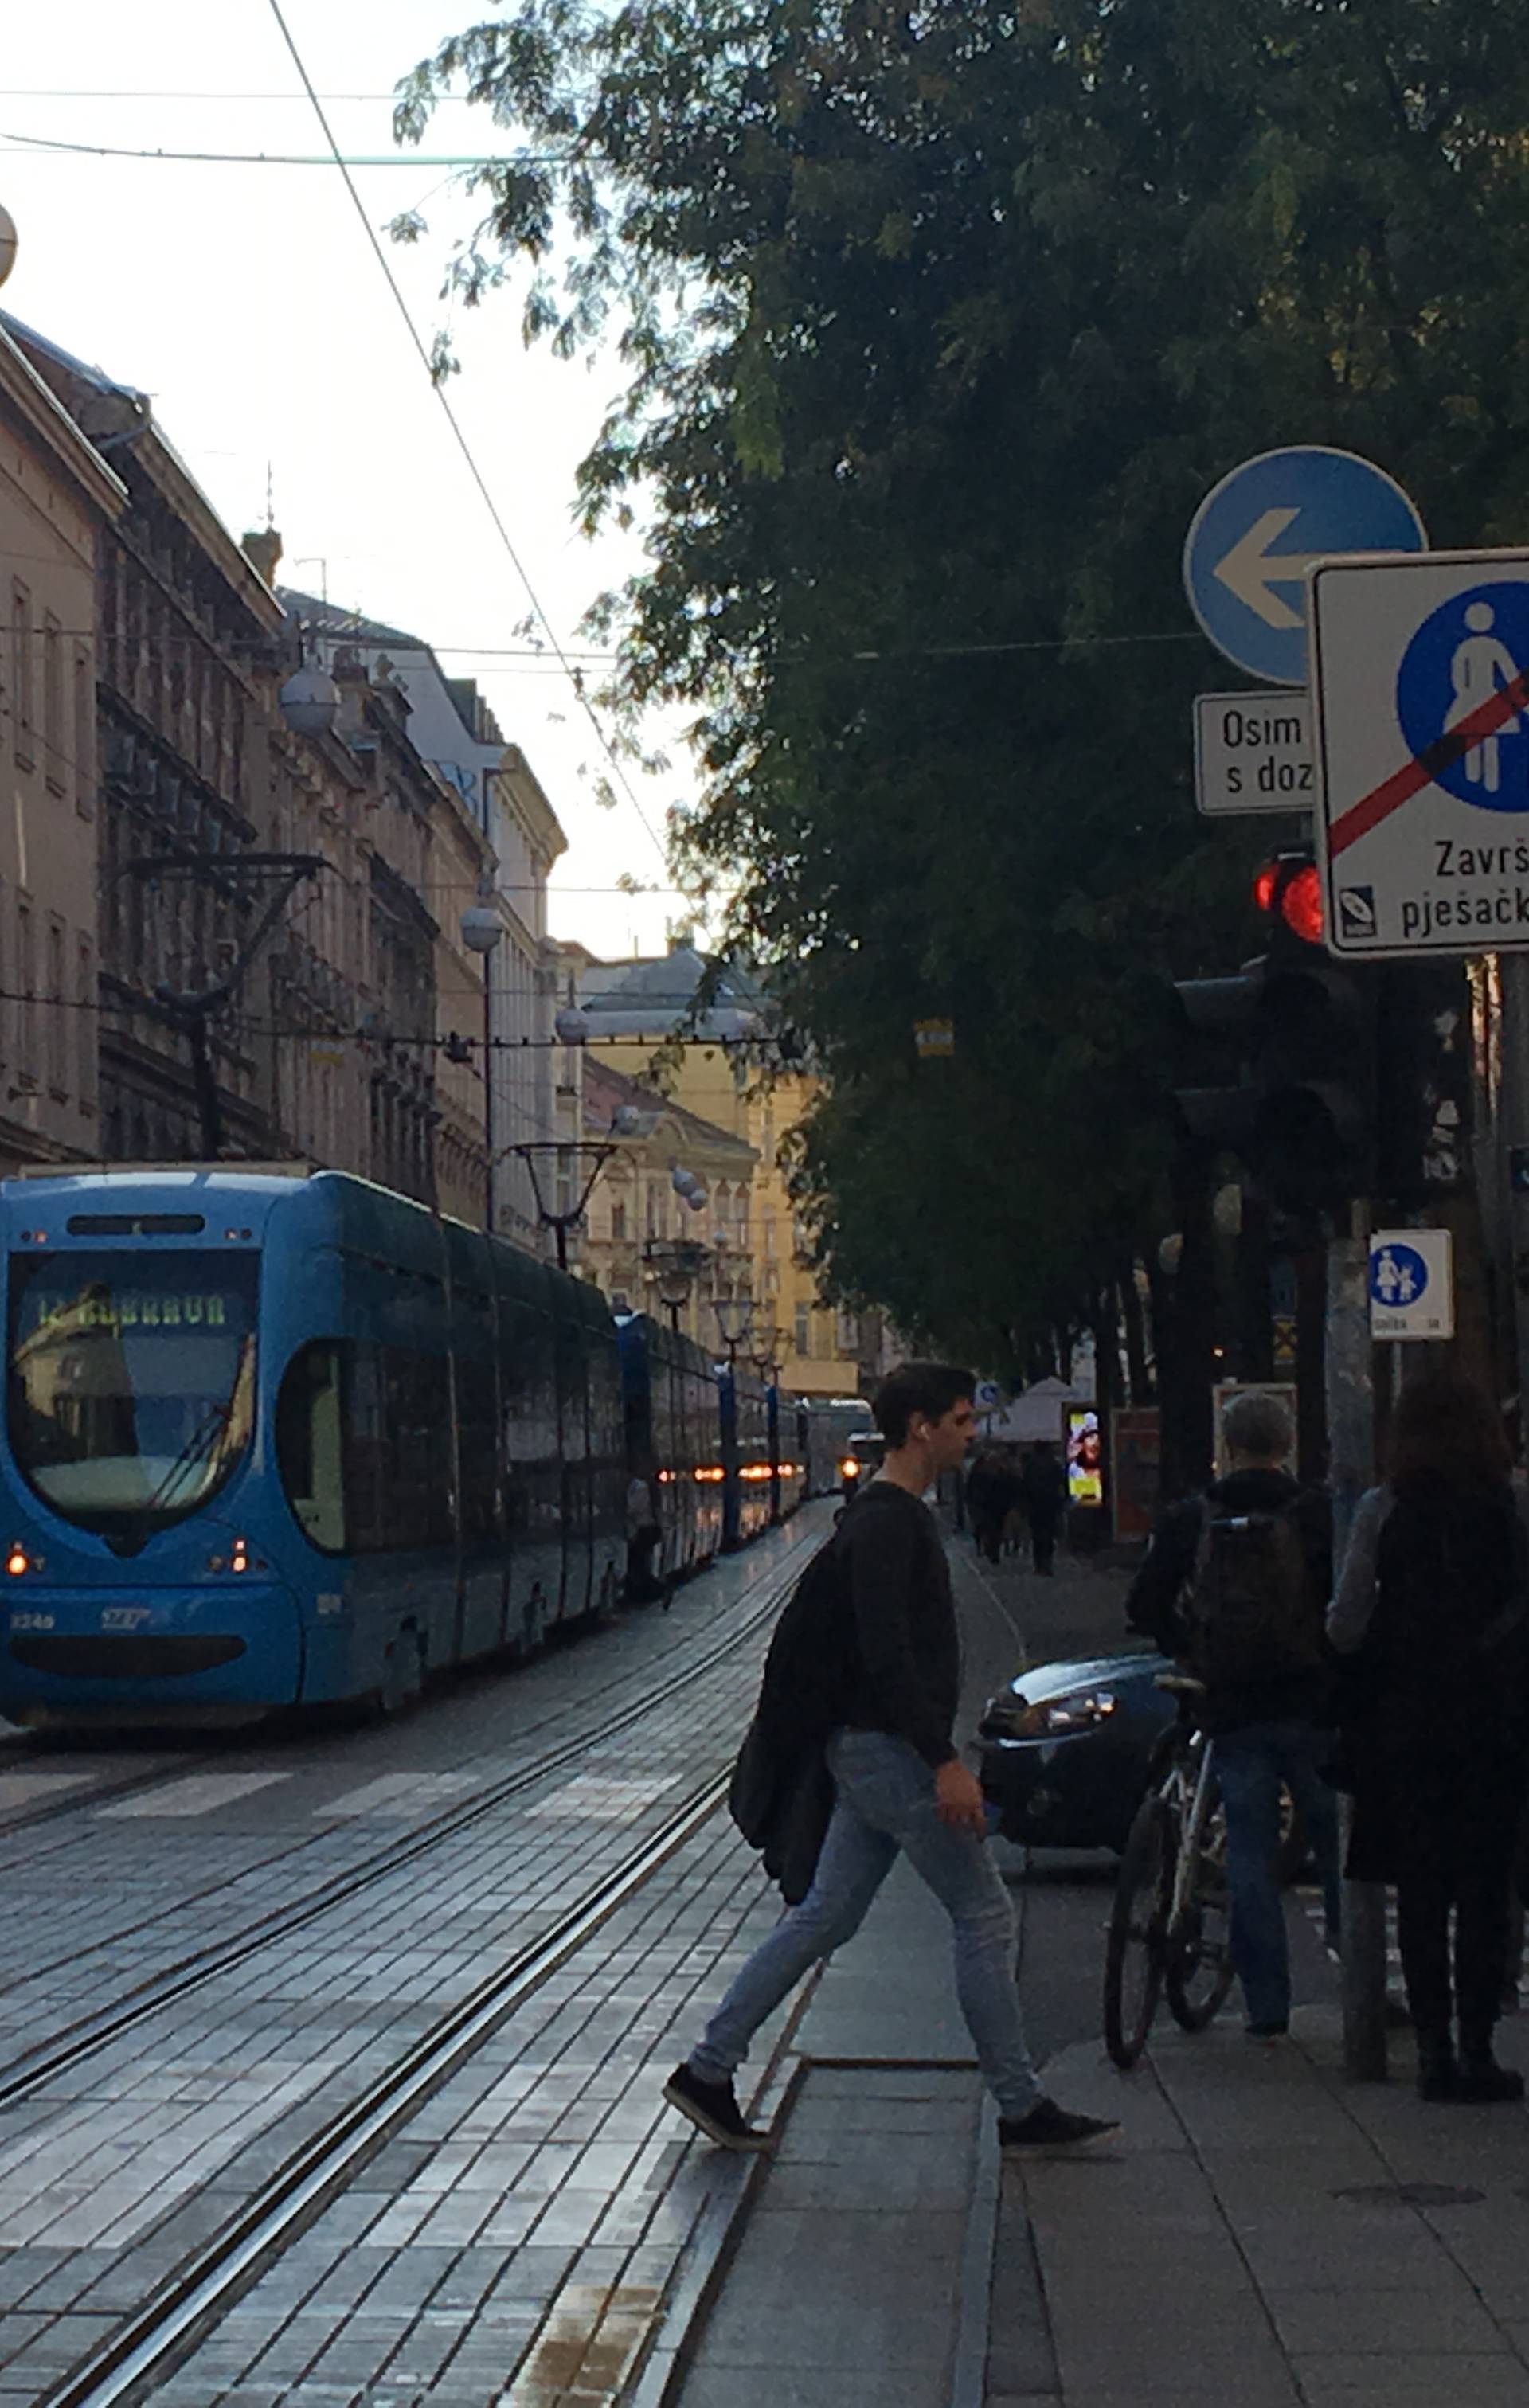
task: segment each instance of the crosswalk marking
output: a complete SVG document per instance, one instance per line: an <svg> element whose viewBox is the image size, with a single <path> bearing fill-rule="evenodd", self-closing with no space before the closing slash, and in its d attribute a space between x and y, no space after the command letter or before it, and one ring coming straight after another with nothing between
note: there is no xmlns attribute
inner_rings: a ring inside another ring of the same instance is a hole
<svg viewBox="0 0 1529 2408"><path fill-rule="evenodd" d="M635 1821L664 1791L678 1785L679 1774L635 1779L579 1774L527 1811L531 1818L567 1818L621 1824Z"/></svg>
<svg viewBox="0 0 1529 2408"><path fill-rule="evenodd" d="M101 1815L122 1818L192 1817L208 1813L273 1784L293 1778L285 1770L237 1774L188 1776L164 1788L106 1805L98 1810Z"/></svg>
<svg viewBox="0 0 1529 2408"><path fill-rule="evenodd" d="M91 1784L96 1776L88 1771L37 1770L0 1775L0 1813L42 1802L65 1791Z"/></svg>
<svg viewBox="0 0 1529 2408"><path fill-rule="evenodd" d="M484 1775L459 1770L434 1772L403 1772L380 1776L314 1809L315 1816L322 1818L359 1815L407 1815L432 1804L449 1802L452 1798L483 1785Z"/></svg>

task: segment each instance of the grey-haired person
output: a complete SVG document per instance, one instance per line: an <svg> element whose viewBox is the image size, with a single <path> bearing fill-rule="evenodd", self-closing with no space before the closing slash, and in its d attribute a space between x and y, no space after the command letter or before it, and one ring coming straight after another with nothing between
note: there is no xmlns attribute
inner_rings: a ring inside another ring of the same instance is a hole
<svg viewBox="0 0 1529 2408"><path fill-rule="evenodd" d="M1318 1770L1329 1749L1331 1679L1323 1627L1332 1577L1331 1504L1322 1490L1302 1487L1287 1468L1294 1433L1281 1399L1251 1388L1232 1398L1223 1410L1221 1433L1229 1469L1203 1495L1175 1504L1163 1515L1127 1599L1127 1621L1207 1682L1197 1717L1212 1740L1225 1825L1231 1947L1244 1996L1249 2037L1272 2042L1288 2029L1292 1998L1288 1942L1279 1881L1281 1793L1288 1790L1301 1813L1322 1880L1329 1942L1338 1938L1341 1895L1336 1800ZM1217 1565L1210 1551L1222 1544L1234 1569L1224 1577L1224 1632L1215 1630Z"/></svg>

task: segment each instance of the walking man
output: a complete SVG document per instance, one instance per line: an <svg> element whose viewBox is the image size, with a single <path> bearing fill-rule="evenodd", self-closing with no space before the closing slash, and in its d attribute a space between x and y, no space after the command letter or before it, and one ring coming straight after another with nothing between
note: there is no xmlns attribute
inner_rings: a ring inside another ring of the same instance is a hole
<svg viewBox="0 0 1529 2408"><path fill-rule="evenodd" d="M689 2057L665 2085L665 2099L720 2145L741 2150L767 2145L769 2135L745 2123L732 2082L755 2031L812 1966L853 1935L899 1853L903 1852L950 1914L958 1996L984 2078L997 2103L1004 2148L1052 2147L1093 2142L1116 2127L1064 2109L1044 2097L1027 2050L1016 1982L1013 1909L988 1846L982 1791L951 1742L960 1684L959 1638L946 1552L938 1525L922 1498L937 1476L959 1466L974 1428L973 1376L952 1367L917 1363L901 1366L882 1383L875 1407L887 1449L881 1472L845 1512L832 1544L840 1559L850 1644L827 1759L836 1795L812 1885L743 1966Z"/></svg>
<svg viewBox="0 0 1529 2408"><path fill-rule="evenodd" d="M1329 1942L1338 1938L1341 1897L1336 1798L1316 1770L1329 1743L1322 1727L1329 1684L1323 1626L1332 1573L1331 1512L1324 1493L1302 1489L1285 1467L1293 1441L1290 1416L1279 1398L1250 1390L1229 1400L1221 1426L1230 1470L1206 1493L1167 1510L1127 1598L1127 1618L1206 1684L1197 1718L1214 1742L1215 1766L1225 1822L1232 1953L1243 1990L1250 2038L1273 2042L1288 2029L1291 2002L1289 1956L1279 1870L1281 1785L1299 1808L1321 1874Z"/></svg>
<svg viewBox="0 0 1529 2408"><path fill-rule="evenodd" d="M1030 1532L1034 1568L1037 1574L1051 1576L1056 1541L1066 1501L1066 1474L1052 1440L1036 1440L1026 1456L1022 1469L1022 1502Z"/></svg>

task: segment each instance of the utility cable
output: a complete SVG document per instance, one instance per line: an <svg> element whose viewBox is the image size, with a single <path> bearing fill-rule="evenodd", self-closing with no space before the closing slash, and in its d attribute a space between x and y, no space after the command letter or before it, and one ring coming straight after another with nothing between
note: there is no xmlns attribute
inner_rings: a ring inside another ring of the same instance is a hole
<svg viewBox="0 0 1529 2408"><path fill-rule="evenodd" d="M172 164L235 164L244 165L328 168L337 164L346 168L424 168L476 169L499 164L517 164L507 154L469 154L451 156L393 153L365 155L289 154L128 148L33 136L0 127L0 141L16 146L12 155L53 154L95 156ZM522 164L562 164L553 158Z"/></svg>
<svg viewBox="0 0 1529 2408"><path fill-rule="evenodd" d="M364 204L278 0L268 3L330 148L373 252L455 441L507 555L542 625L616 777L666 868L668 855L630 782L585 692L582 675L565 654L439 379Z"/></svg>

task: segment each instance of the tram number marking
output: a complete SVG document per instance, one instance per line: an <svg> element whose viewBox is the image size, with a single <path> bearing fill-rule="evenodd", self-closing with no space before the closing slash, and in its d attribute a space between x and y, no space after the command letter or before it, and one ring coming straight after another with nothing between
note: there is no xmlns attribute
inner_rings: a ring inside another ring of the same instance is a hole
<svg viewBox="0 0 1529 2408"><path fill-rule="evenodd" d="M13 1611L10 1616L9 1626L12 1632L41 1631L51 1631L55 1627L55 1616L50 1612L32 1611Z"/></svg>
<svg viewBox="0 0 1529 2408"><path fill-rule="evenodd" d="M152 1619L152 1610L147 1607L126 1606L114 1606L102 1609L100 1626L103 1630L132 1631L141 1628Z"/></svg>

